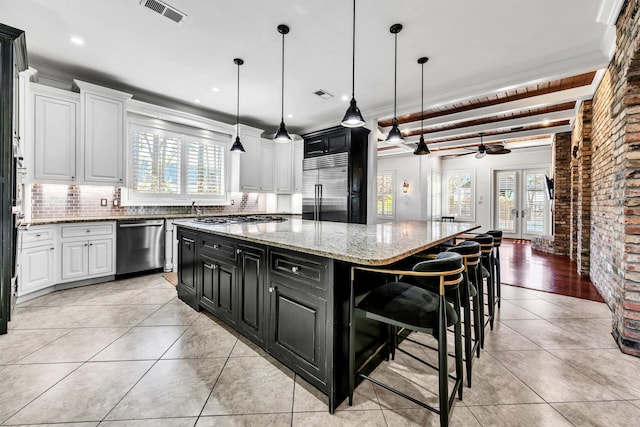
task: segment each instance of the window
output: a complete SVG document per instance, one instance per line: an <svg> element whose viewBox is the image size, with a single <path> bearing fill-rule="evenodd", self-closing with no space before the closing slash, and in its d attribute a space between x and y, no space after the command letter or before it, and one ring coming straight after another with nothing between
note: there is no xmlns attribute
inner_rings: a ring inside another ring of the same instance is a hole
<svg viewBox="0 0 640 427"><path fill-rule="evenodd" d="M377 217L393 218L395 210L394 201L394 190L395 172L383 172L377 175Z"/></svg>
<svg viewBox="0 0 640 427"><path fill-rule="evenodd" d="M442 215L449 216L453 216L457 219L462 220L474 220L474 197L473 174L471 171L452 171L446 173L443 184L443 192L444 197L442 207Z"/></svg>
<svg viewBox="0 0 640 427"><path fill-rule="evenodd" d="M196 199L199 203L212 205L225 203L227 195L227 147L230 137L199 129L166 123L151 119L135 119L129 121L130 147L129 188L123 192L124 203L129 205L144 204L189 204Z"/></svg>
<svg viewBox="0 0 640 427"><path fill-rule="evenodd" d="M431 219L440 219L442 212L442 195L441 176L439 171L433 170L431 175L432 179L432 194Z"/></svg>

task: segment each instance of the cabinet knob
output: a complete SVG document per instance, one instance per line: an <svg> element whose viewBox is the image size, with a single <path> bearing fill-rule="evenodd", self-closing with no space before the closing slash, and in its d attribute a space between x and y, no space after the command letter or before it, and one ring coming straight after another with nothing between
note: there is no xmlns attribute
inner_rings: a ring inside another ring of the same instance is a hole
<svg viewBox="0 0 640 427"><path fill-rule="evenodd" d="M236 253L239 254L243 253L242 252L242 250L240 249L236 249Z"/></svg>
<svg viewBox="0 0 640 427"><path fill-rule="evenodd" d="M36 234L35 237L41 237L41 234Z"/></svg>
<svg viewBox="0 0 640 427"><path fill-rule="evenodd" d="M86 233L90 233L91 231L92 230L88 229L87 228Z"/></svg>
<svg viewBox="0 0 640 427"><path fill-rule="evenodd" d="M71 176L71 179L74 180L75 180L75 176Z"/></svg>
<svg viewBox="0 0 640 427"><path fill-rule="evenodd" d="M49 250L51 250L51 251L55 249L54 247L50 247Z"/></svg>
<svg viewBox="0 0 640 427"><path fill-rule="evenodd" d="M90 243L89 246L93 246L93 243Z"/></svg>
<svg viewBox="0 0 640 427"><path fill-rule="evenodd" d="M87 247L89 245L86 243L85 242L84 247Z"/></svg>
<svg viewBox="0 0 640 427"><path fill-rule="evenodd" d="M297 266L293 266L291 269L292 272L297 274L299 271L299 267Z"/></svg>
<svg viewBox="0 0 640 427"><path fill-rule="evenodd" d="M269 287L269 292L272 293L274 292L275 288L273 287Z"/></svg>
<svg viewBox="0 0 640 427"><path fill-rule="evenodd" d="M207 263L205 263L204 266L206 268L212 270L214 269L214 265Z"/></svg>
<svg viewBox="0 0 640 427"><path fill-rule="evenodd" d="M214 244L213 247L213 249L217 249L215 250L219 249L220 245L218 244Z"/></svg>

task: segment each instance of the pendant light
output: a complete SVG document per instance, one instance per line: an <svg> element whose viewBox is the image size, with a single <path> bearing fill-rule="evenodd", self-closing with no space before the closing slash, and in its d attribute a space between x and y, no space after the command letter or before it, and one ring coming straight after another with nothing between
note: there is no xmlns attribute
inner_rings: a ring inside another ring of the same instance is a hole
<svg viewBox="0 0 640 427"><path fill-rule="evenodd" d="M416 155L426 155L430 153L430 151L427 146L424 140L424 127L423 123L424 119L424 64L428 61L428 57L420 57L417 62L421 65L421 135L417 146L413 154Z"/></svg>
<svg viewBox="0 0 640 427"><path fill-rule="evenodd" d="M240 133L239 126L240 125L239 118L239 111L240 89L240 66L244 64L243 60L239 58L234 58L234 62L237 66L237 100L236 123L236 138L230 150L232 152L245 153L245 150L240 140L239 133Z"/></svg>
<svg viewBox="0 0 640 427"><path fill-rule="evenodd" d="M402 143L404 140L402 135L399 129L396 114L397 90L397 34L402 30L403 26L400 24L395 24L390 27L390 32L394 35L395 39L394 70L394 117L392 123L392 127L386 139L386 142L394 144L397 143Z"/></svg>
<svg viewBox="0 0 640 427"><path fill-rule="evenodd" d="M277 28L278 32L282 35L282 48L281 91L281 122L279 127L273 139L276 143L288 143L292 141L292 140L286 128L284 121L284 41L285 35L289 33L289 27L283 24L279 24Z"/></svg>
<svg viewBox="0 0 640 427"><path fill-rule="evenodd" d="M345 127L364 127L365 121L358 107L357 106L354 94L355 90L355 34L356 0L353 0L353 14L352 37L352 96L349 107L347 110L341 123Z"/></svg>

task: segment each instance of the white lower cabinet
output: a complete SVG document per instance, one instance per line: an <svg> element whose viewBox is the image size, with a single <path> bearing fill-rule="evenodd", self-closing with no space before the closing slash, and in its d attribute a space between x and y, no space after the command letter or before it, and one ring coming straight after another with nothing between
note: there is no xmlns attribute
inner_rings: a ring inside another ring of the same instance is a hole
<svg viewBox="0 0 640 427"><path fill-rule="evenodd" d="M56 281L56 261L57 257L56 244L56 226L35 226L25 230L19 230L18 237L18 255L17 259L18 277L18 296L37 291L54 285Z"/></svg>
<svg viewBox="0 0 640 427"><path fill-rule="evenodd" d="M94 223L67 225L61 225L61 282L89 279L95 277L115 275L115 223L111 222Z"/></svg>

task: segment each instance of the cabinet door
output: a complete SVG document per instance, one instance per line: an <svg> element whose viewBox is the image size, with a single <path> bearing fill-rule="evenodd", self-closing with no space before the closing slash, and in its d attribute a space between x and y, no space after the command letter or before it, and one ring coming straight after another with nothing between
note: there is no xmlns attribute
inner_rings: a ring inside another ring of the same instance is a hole
<svg viewBox="0 0 640 427"><path fill-rule="evenodd" d="M85 93L83 100L83 128L82 126L84 145L84 181L91 183L104 183L119 184L123 183L124 123L125 112L124 101L90 93Z"/></svg>
<svg viewBox="0 0 640 427"><path fill-rule="evenodd" d="M113 239L102 239L100 240L94 240L89 242L88 253L88 274L94 276L115 274L113 259Z"/></svg>
<svg viewBox="0 0 640 427"><path fill-rule="evenodd" d="M236 273L237 269L235 265L228 263L218 261L214 266L213 272L214 276L214 292L215 314L222 319L233 325L236 323L235 315L236 295Z"/></svg>
<svg viewBox="0 0 640 427"><path fill-rule="evenodd" d="M269 303L270 324L269 333L267 339L267 348L269 352L280 359L288 366L298 372L302 371L313 377L308 379L321 389L326 383L326 301L290 287L283 282L271 281L269 289Z"/></svg>
<svg viewBox="0 0 640 427"><path fill-rule="evenodd" d="M349 142L348 134L348 130L346 129L335 133L327 135L325 153L330 154L348 151L348 140Z"/></svg>
<svg viewBox="0 0 640 427"><path fill-rule="evenodd" d="M79 103L68 100L58 99L49 96L35 95L35 116L34 127L35 149L33 154L35 158L35 179L45 181L62 181L68 182L76 180L77 114Z"/></svg>
<svg viewBox="0 0 640 427"><path fill-rule="evenodd" d="M197 291L196 292L197 280L196 234L179 229L178 234L178 261L179 259L177 292L179 298L196 310L199 310Z"/></svg>
<svg viewBox="0 0 640 427"><path fill-rule="evenodd" d="M86 278L88 274L88 241L77 241L75 242L62 242L62 280L69 280L74 279L78 280Z"/></svg>
<svg viewBox="0 0 640 427"><path fill-rule="evenodd" d="M201 289L199 295L199 304L206 310L214 314L216 310L215 294L214 290L216 277L214 270L217 268L215 260L206 256L201 255L198 265L200 271L201 283Z"/></svg>
<svg viewBox="0 0 640 427"><path fill-rule="evenodd" d="M276 180L276 192L282 194L291 194L293 187L292 159L293 155L293 144L275 144L276 168L275 174Z"/></svg>
<svg viewBox="0 0 640 427"><path fill-rule="evenodd" d="M302 193L303 179L303 167L304 149L304 145L302 141L298 141L294 143L293 152L294 150L293 156L294 186L293 193Z"/></svg>
<svg viewBox="0 0 640 427"><path fill-rule="evenodd" d="M266 272L266 259L265 250L258 248L243 245L240 249L239 261L238 284L238 304L237 315L238 329L247 336L260 345L264 343L265 326L264 323L264 287Z"/></svg>
<svg viewBox="0 0 640 427"><path fill-rule="evenodd" d="M261 144L260 155L260 191L267 192L274 192L274 171L273 169L275 157L275 143L269 140L263 140Z"/></svg>
<svg viewBox="0 0 640 427"><path fill-rule="evenodd" d="M240 191L255 192L260 191L260 167L261 163L260 152L260 138L258 133L242 130L241 133L241 140L246 152L240 155Z"/></svg>
<svg viewBox="0 0 640 427"><path fill-rule="evenodd" d="M55 283L54 276L55 272L54 268L55 264L55 247L52 245L46 245L22 250L20 257L20 264L19 279L20 283L19 290L19 295L21 295L51 286Z"/></svg>
<svg viewBox="0 0 640 427"><path fill-rule="evenodd" d="M304 158L307 158L317 156L324 154L326 148L325 137L319 136L320 137L315 137L304 140Z"/></svg>

